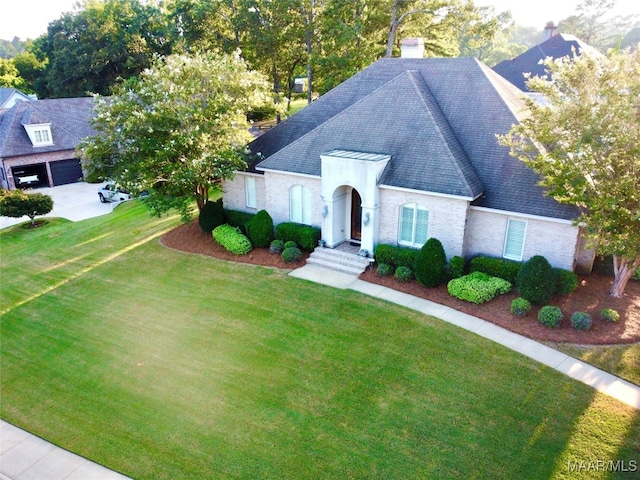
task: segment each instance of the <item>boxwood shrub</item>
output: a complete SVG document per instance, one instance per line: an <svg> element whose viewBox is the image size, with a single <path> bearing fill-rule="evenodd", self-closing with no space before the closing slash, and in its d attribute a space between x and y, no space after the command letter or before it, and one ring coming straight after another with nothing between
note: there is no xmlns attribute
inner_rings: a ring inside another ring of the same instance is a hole
<svg viewBox="0 0 640 480"><path fill-rule="evenodd" d="M613 323L618 321L620 317L619 313L616 310L608 308L605 308L601 310L600 314L600 318L605 321Z"/></svg>
<svg viewBox="0 0 640 480"><path fill-rule="evenodd" d="M283 240L284 242L293 241L298 245L300 249L310 251L314 250L320 240L321 232L320 228L292 222L285 222L276 226L275 230L277 239Z"/></svg>
<svg viewBox="0 0 640 480"><path fill-rule="evenodd" d="M408 267L404 266L401 266L396 269L395 274L395 279L401 282L407 282L411 281L414 277L414 274L412 270Z"/></svg>
<svg viewBox="0 0 640 480"><path fill-rule="evenodd" d="M568 270L557 268L553 269L556 277L555 292L553 293L564 295L571 293L577 289L578 283L578 276L573 272Z"/></svg>
<svg viewBox="0 0 640 480"><path fill-rule="evenodd" d="M559 307L547 305L541 308L538 313L538 320L544 325L551 328L558 327L563 317L562 311Z"/></svg>
<svg viewBox="0 0 640 480"><path fill-rule="evenodd" d="M435 287L445 282L447 273L446 268L447 265L445 252L441 242L437 239L432 237L427 240L420 250L417 259L415 270L416 279L420 284L429 288Z"/></svg>
<svg viewBox="0 0 640 480"><path fill-rule="evenodd" d="M284 249L284 243L282 240L274 239L270 244L270 252L273 253L281 253Z"/></svg>
<svg viewBox="0 0 640 480"><path fill-rule="evenodd" d="M284 249L288 248L292 248L293 247L297 248L298 246L295 241L290 240L285 242L284 243L283 247Z"/></svg>
<svg viewBox="0 0 640 480"><path fill-rule="evenodd" d="M449 281L447 287L449 294L459 299L478 304L486 302L501 294L507 293L512 289L512 284L505 280L497 277L493 277L485 273L476 271L468 275Z"/></svg>
<svg viewBox="0 0 640 480"><path fill-rule="evenodd" d="M252 247L250 240L244 235L243 235L238 227L234 227L227 224L223 224L215 228L212 233L214 240L226 249L232 253L240 255L248 253L251 251Z"/></svg>
<svg viewBox="0 0 640 480"><path fill-rule="evenodd" d="M573 313L570 319L572 326L576 329L585 331L590 329L592 325L592 321L591 316L587 313L578 311Z"/></svg>
<svg viewBox="0 0 640 480"><path fill-rule="evenodd" d="M510 309L511 313L519 316L523 316L527 314L531 309L531 303L527 300L521 297L519 297L514 299L511 303Z"/></svg>
<svg viewBox="0 0 640 480"><path fill-rule="evenodd" d="M298 247L294 246L286 247L282 252L282 257L285 263L291 263L296 262L302 258L302 252Z"/></svg>
<svg viewBox="0 0 640 480"><path fill-rule="evenodd" d="M526 299L535 305L544 305L549 302L556 289L556 275L549 263L543 256L537 255L531 258L522 265L516 279L516 282L520 296Z"/></svg>
<svg viewBox="0 0 640 480"><path fill-rule="evenodd" d="M200 228L206 233L209 234L217 227L225 223L222 199L218 199L216 202L210 201L206 202L200 211L198 219Z"/></svg>
<svg viewBox="0 0 640 480"><path fill-rule="evenodd" d="M497 258L485 256L478 256L471 260L469 268L470 272L479 271L495 277L501 278L513 284L516 284L516 278L522 264L521 262L501 258Z"/></svg>
<svg viewBox="0 0 640 480"><path fill-rule="evenodd" d="M377 263L383 263L388 264L396 268L400 266L404 266L414 270L416 265L419 252L419 250L411 248L397 246L389 244L379 244L375 247L374 254Z"/></svg>
<svg viewBox="0 0 640 480"><path fill-rule="evenodd" d="M392 265L384 263L380 263L377 267L376 272L378 276L388 276L394 274L394 268Z"/></svg>
<svg viewBox="0 0 640 480"><path fill-rule="evenodd" d="M264 248L268 246L273 238L273 220L266 210L260 210L252 219L245 224L247 235L254 245L259 248Z"/></svg>

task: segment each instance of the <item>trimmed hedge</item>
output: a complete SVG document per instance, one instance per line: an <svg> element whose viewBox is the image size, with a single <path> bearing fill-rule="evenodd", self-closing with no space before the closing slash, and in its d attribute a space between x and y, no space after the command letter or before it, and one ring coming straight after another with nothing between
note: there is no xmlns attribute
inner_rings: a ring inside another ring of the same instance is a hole
<svg viewBox="0 0 640 480"><path fill-rule="evenodd" d="M377 263L382 263L390 265L396 268L402 266L415 270L417 260L420 250L406 247L402 247L389 244L379 244L375 247L374 254Z"/></svg>
<svg viewBox="0 0 640 480"><path fill-rule="evenodd" d="M459 256L455 256L450 259L449 264L449 273L451 278L453 279L462 277L465 273L466 264L464 258Z"/></svg>
<svg viewBox="0 0 640 480"><path fill-rule="evenodd" d="M244 235L240 231L239 227L234 227L228 224L224 224L215 228L212 233L213 239L226 249L232 253L240 255L248 253L252 250L252 246L250 240Z"/></svg>
<svg viewBox="0 0 640 480"><path fill-rule="evenodd" d="M415 274L417 280L420 284L430 288L436 287L446 281L447 272L446 267L447 265L445 252L441 242L435 238L429 238L420 250L417 259Z"/></svg>
<svg viewBox="0 0 640 480"><path fill-rule="evenodd" d="M317 246L321 236L321 232L320 228L292 222L285 222L276 226L275 230L277 239L283 240L284 242L293 241L303 250L312 251Z"/></svg>
<svg viewBox="0 0 640 480"><path fill-rule="evenodd" d="M575 329L585 331L590 329L592 325L592 321L591 316L587 313L578 311L573 313L570 319L572 325Z"/></svg>
<svg viewBox="0 0 640 480"><path fill-rule="evenodd" d="M578 283L578 275L571 271L558 268L554 268L553 270L556 277L556 281L554 293L564 295L571 293L577 289Z"/></svg>
<svg viewBox="0 0 640 480"><path fill-rule="evenodd" d="M512 284L505 280L497 277L493 277L485 273L476 271L468 275L449 281L447 288L449 294L459 299L478 304L486 302L501 294L508 293L512 288Z"/></svg>
<svg viewBox="0 0 640 480"><path fill-rule="evenodd" d="M511 313L519 316L523 316L527 314L531 309L531 303L527 300L521 297L519 297L514 299L511 303L510 309Z"/></svg>
<svg viewBox="0 0 640 480"><path fill-rule="evenodd" d="M544 325L548 327L553 328L558 327L563 317L562 311L559 307L555 306L546 305L541 308L538 313L538 320Z"/></svg>
<svg viewBox="0 0 640 480"><path fill-rule="evenodd" d="M245 225L252 220L255 215L256 214L233 210L229 210L225 209L224 212L225 223L238 228L245 236L247 232Z"/></svg>
<svg viewBox="0 0 640 480"><path fill-rule="evenodd" d="M198 219L199 225L203 232L210 234L217 227L225 223L222 199L218 199L216 202L210 201L206 202L200 211Z"/></svg>
<svg viewBox="0 0 640 480"><path fill-rule="evenodd" d="M516 278L516 282L520 296L526 299L535 305L544 305L548 303L556 289L556 274L544 256L536 255L523 264Z"/></svg>
<svg viewBox="0 0 640 480"><path fill-rule="evenodd" d="M273 220L266 210L260 210L252 219L245 224L247 235L252 242L256 247L263 248L268 247L273 237Z"/></svg>
<svg viewBox="0 0 640 480"><path fill-rule="evenodd" d="M513 284L516 284L516 278L523 263L512 260L483 256L479 256L472 259L470 263L470 272L479 271L495 277L501 278Z"/></svg>

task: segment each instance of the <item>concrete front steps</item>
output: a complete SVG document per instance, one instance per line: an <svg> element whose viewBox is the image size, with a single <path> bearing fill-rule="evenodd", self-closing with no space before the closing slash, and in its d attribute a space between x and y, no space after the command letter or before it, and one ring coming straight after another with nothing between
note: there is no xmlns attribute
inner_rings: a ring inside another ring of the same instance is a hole
<svg viewBox="0 0 640 480"><path fill-rule="evenodd" d="M322 247L316 247L307 260L307 263L317 265L332 270L357 276L364 272L370 263L368 259L360 256L356 254L334 249Z"/></svg>

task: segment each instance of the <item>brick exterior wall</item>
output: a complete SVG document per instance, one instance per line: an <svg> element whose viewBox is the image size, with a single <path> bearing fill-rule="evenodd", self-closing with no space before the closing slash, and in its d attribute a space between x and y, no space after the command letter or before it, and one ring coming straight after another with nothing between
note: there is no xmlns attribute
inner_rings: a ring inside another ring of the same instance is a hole
<svg viewBox="0 0 640 480"><path fill-rule="evenodd" d="M265 203L265 182L264 175L241 172L237 172L233 180L224 182L223 189L223 203L225 209L240 211L251 213L256 213L264 208L271 214ZM248 175L256 179L256 208L247 207L246 202L245 179Z"/></svg>
<svg viewBox="0 0 640 480"><path fill-rule="evenodd" d="M458 255L462 255L464 234L466 220L468 208L468 201L460 199L440 197L416 192L403 191L380 188L380 218L378 236L378 243L384 243L397 244L399 233L399 215L401 205L408 203L417 203L429 211L428 230L427 234L429 238L437 238L443 245L447 258Z"/></svg>
<svg viewBox="0 0 640 480"><path fill-rule="evenodd" d="M321 227L322 221L321 178L316 178L303 176L291 175L267 171L264 173L265 181L265 203L268 207L266 209L272 217L275 225L281 223L290 221L289 189L295 185L302 185L310 189L312 202L311 212L311 221L313 226Z"/></svg>
<svg viewBox="0 0 640 480"><path fill-rule="evenodd" d="M468 220L464 246L464 257L468 258L478 255L484 255L502 257L504 246L508 219L522 220L527 222L526 234L523 255L523 262L535 255L543 255L553 267L573 270L575 254L578 240L579 228L569 224L519 216L471 209Z"/></svg>
<svg viewBox="0 0 640 480"><path fill-rule="evenodd" d="M62 150L62 151L35 153L34 154L11 157L1 159L4 170L4 178L7 180L2 180L0 184L3 188L11 190L15 188L15 183L12 174L12 167L40 164L46 164L49 186L53 188L52 176L50 166L50 162L73 159L77 157L75 150ZM0 180L3 178L0 175Z"/></svg>

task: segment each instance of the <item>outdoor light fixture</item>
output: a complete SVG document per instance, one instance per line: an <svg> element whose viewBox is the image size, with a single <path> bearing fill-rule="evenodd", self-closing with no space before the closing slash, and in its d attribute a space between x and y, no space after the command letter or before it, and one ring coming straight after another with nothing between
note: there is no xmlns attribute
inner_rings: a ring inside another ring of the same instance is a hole
<svg viewBox="0 0 640 480"><path fill-rule="evenodd" d="M368 211L365 215L364 220L363 222L366 227L370 222L370 214Z"/></svg>
<svg viewBox="0 0 640 480"><path fill-rule="evenodd" d="M327 217L328 213L328 206L326 205L324 205L322 211L322 217L325 218Z"/></svg>

